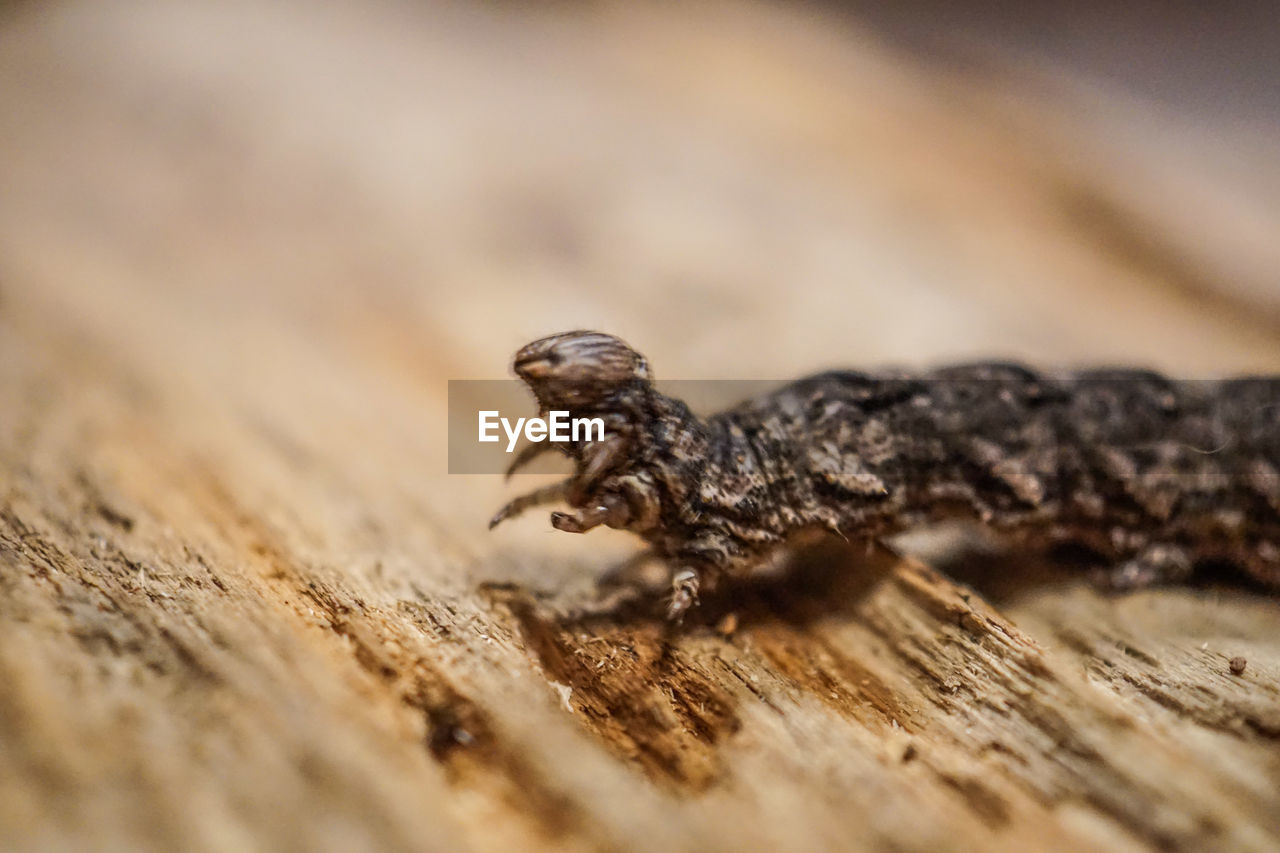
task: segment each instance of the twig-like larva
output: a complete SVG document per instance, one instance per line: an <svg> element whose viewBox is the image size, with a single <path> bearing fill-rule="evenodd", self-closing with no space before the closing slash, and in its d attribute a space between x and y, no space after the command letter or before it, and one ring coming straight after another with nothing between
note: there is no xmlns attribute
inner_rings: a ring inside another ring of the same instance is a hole
<svg viewBox="0 0 1280 853"><path fill-rule="evenodd" d="M1108 562L1110 583L1124 588L1186 579L1197 560L1230 560L1262 584L1280 590L1280 377L1180 382L1137 370L1088 371L1053 378L1010 363L969 364L919 374L830 372L801 380L702 421L684 403L655 391L645 358L615 336L579 330L539 340L518 351L513 368L532 390L544 415L553 409L606 420L605 440L544 445L519 455L513 469L552 445L572 458L576 472L560 486L514 500L495 516L493 524L539 503L564 500L573 511L551 513L551 523L560 530L582 533L600 524L636 532L671 569L670 619L679 620L709 583L749 570L794 534L811 528L866 542L946 517L969 516L1018 541L1043 545L1079 541Z"/></svg>

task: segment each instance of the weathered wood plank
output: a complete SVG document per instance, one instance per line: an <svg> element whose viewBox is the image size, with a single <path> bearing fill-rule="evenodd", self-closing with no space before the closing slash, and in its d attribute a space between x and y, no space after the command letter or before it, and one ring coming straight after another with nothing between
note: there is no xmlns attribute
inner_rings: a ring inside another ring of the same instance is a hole
<svg viewBox="0 0 1280 853"><path fill-rule="evenodd" d="M915 560L822 551L715 601L680 635L629 609L579 622L566 615L592 595L592 579L633 544L617 534L556 535L536 516L489 535L483 525L506 493L499 481L445 474L445 379L500 375L514 346L545 332L586 324L623 334L650 355L660 376L780 376L824 366L1001 354L1042 362L1137 361L1182 374L1280 368L1274 317L1212 284L1233 269L1266 270L1266 252L1214 267L1213 228L1182 253L1179 228L1142 212L1162 191L1197 198L1129 159L1166 162L1160 133L1112 138L1089 103L1065 102L1021 79L951 77L844 21L749 4L660 13L634 3L590 13L333 5L312 8L102 4L10 7L0 28L0 106L0 673L0 847L7 849L546 849L1276 849L1280 830L1280 602L1239 590L1159 590L1109 598L1025 555L979 560L947 577ZM1152 238L1137 254L1097 229ZM1081 197L1111 212L1081 226ZM1264 215L1241 201L1235 224Z"/></svg>

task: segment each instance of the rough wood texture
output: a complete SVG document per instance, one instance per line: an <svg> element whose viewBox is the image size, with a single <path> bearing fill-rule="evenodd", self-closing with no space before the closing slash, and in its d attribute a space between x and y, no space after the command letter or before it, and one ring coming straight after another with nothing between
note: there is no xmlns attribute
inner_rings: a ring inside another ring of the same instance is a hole
<svg viewBox="0 0 1280 853"><path fill-rule="evenodd" d="M634 3L532 13L510 8L84 3L0 8L0 456L0 849L823 849L1276 849L1280 832L1280 601L1237 590L1158 590L1110 599L1021 555L979 560L953 582L917 561L820 553L706 606L705 622L670 640L658 623L626 616L570 624L562 614L589 595L593 577L633 546L625 536L553 534L538 515L491 535L484 524L507 493L498 479L445 474L445 379L501 375L512 348L545 332L587 325L624 335L673 376L784 377L821 367L999 354L1041 363L1140 362L1181 375L1280 369L1274 271L1277 212L1274 171L1232 180L1197 167L1203 136L1097 89L1042 87L1045 70L1006 65L942 69L892 47L847 17L750 5L655 11ZM1220 128L1210 149L1266 164L1251 132Z"/></svg>

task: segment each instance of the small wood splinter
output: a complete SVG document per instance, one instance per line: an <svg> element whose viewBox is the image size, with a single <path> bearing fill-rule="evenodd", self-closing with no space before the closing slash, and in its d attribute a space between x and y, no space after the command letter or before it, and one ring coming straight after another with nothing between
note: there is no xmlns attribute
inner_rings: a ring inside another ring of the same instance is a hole
<svg viewBox="0 0 1280 853"><path fill-rule="evenodd" d="M1199 561L1228 561L1270 589L1280 590L1280 377L1177 382L1143 370L1098 370L1051 377L1011 363L972 363L918 374L835 371L809 377L704 420L654 388L646 359L615 336L579 330L535 341L517 352L513 368L535 395L543 416L554 410L605 420L605 439L533 445L515 457L510 474L553 446L575 461L570 479L512 500L493 517L490 527L536 506L563 501L573 510L552 512L553 527L578 534L601 525L635 532L671 570L667 618L677 624L719 577L748 574L797 534L814 530L869 544L912 527L958 516L980 521L1019 545L1047 547L1068 542L1085 545L1106 564L1101 580L1118 589L1185 580Z"/></svg>

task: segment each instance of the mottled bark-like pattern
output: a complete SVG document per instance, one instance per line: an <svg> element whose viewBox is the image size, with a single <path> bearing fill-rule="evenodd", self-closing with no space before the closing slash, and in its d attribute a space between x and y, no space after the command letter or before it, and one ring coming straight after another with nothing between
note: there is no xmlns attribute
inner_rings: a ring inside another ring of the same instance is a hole
<svg viewBox="0 0 1280 853"><path fill-rule="evenodd" d="M1014 364L986 363L952 367L919 374L834 371L807 378L704 420L653 388L645 359L617 338L593 332L573 332L534 342L517 354L516 369L543 406L608 418L608 441L558 447L577 462L576 474L558 490L511 503L495 521L535 503L562 496L576 511L552 514L555 527L580 532L598 524L634 530L673 568L673 618L692 605L701 584L750 568L799 531L824 530L851 540L872 540L940 519L968 516L1019 542L1043 546L1066 542L1085 544L1108 563L1113 584L1131 586L1184 579L1203 560L1228 560L1262 584L1280 590L1280 377L1176 382L1150 372L1112 369L1051 377Z"/></svg>

